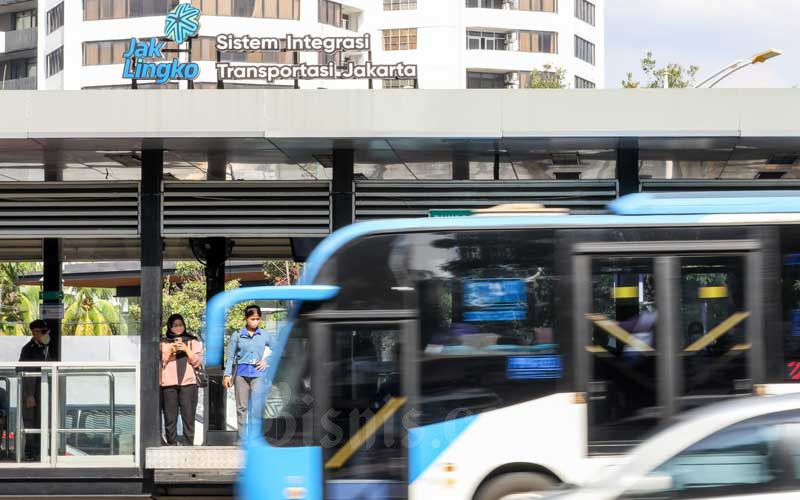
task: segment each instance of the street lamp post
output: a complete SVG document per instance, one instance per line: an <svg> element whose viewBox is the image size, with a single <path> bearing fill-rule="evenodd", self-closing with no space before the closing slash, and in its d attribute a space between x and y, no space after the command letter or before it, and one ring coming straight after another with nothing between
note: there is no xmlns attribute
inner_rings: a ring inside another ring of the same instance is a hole
<svg viewBox="0 0 800 500"><path fill-rule="evenodd" d="M699 88L715 78L718 78L710 84L708 88L712 88L729 76L749 66L760 63L764 63L768 60L781 55L783 52L778 49L769 49L755 55L747 61L742 60L738 60L719 71L699 84L694 87Z"/></svg>

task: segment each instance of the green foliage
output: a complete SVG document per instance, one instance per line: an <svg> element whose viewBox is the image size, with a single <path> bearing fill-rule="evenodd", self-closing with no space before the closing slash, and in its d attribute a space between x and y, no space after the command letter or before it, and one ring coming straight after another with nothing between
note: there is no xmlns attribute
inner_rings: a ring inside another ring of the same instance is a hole
<svg viewBox="0 0 800 500"><path fill-rule="evenodd" d="M648 51L645 56L641 60L641 68L645 75L646 79L644 83L634 80L633 73L629 72L626 79L621 82L623 88L664 88L666 81L669 88L685 88L693 86L699 67L695 65L687 67L677 63L669 63L664 67L658 68L657 63L653 56L652 52Z"/></svg>
<svg viewBox="0 0 800 500"><path fill-rule="evenodd" d="M535 70L531 72L531 76L528 88L539 89L563 89L568 87L566 80L567 71L562 67L554 67L550 64L544 64L541 70Z"/></svg>
<svg viewBox="0 0 800 500"><path fill-rule="evenodd" d="M93 336L127 335L128 331L127 324L117 306L112 302L113 294L112 289L82 287L73 289L69 288L65 291L64 302L65 311L62 323L62 335Z"/></svg>
<svg viewBox="0 0 800 500"><path fill-rule="evenodd" d="M26 273L40 269L40 265L36 263L22 262L1 262L0 267L0 335L28 335L28 324L34 319L38 318L39 298L39 287L33 286L21 286L17 284L20 278Z"/></svg>
<svg viewBox="0 0 800 500"><path fill-rule="evenodd" d="M178 262L173 276L167 276L164 281L162 302L163 318L164 323L171 314L180 314L184 317L188 331L196 333L200 331L206 304L205 298L206 288L205 272L202 264L195 262ZM229 311L226 323L226 330L238 329L244 326L244 309L247 304L242 303L235 306ZM240 284L238 280L227 281L225 286L226 290L239 288Z"/></svg>
<svg viewBox="0 0 800 500"><path fill-rule="evenodd" d="M263 270L266 280L271 281L273 286L285 286L297 283L303 268L302 264L286 261L271 260L263 262Z"/></svg>

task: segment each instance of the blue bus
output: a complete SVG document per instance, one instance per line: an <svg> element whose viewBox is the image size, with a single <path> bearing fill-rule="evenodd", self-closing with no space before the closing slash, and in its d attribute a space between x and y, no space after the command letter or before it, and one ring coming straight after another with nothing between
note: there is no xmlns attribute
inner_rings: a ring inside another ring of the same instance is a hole
<svg viewBox="0 0 800 500"><path fill-rule="evenodd" d="M498 500L513 493L550 488L562 482L579 483L684 410L727 398L792 391L800 373L800 198L787 192L635 194L614 201L605 215L536 214L503 216L479 215L358 223L333 233L313 250L298 286L245 288L215 296L208 304L208 365L222 364L224 312L238 301L281 300L290 302L290 320L277 337L265 377L270 391L255 398L240 493L245 499L322 498Z"/></svg>

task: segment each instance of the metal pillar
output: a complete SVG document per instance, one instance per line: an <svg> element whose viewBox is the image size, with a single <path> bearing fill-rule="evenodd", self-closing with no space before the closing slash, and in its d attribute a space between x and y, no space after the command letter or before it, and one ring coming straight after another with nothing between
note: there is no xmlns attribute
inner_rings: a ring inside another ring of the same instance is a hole
<svg viewBox="0 0 800 500"><path fill-rule="evenodd" d="M162 322L162 289L163 245L161 237L161 205L163 170L163 150L159 148L142 148L142 164L140 210L140 225L141 293L140 301L141 311L140 387L141 401L139 410L140 422L140 440L141 446L140 463L143 468L146 448L161 445L161 426L159 389L160 364L159 350Z"/></svg>
<svg viewBox="0 0 800 500"><path fill-rule="evenodd" d="M639 163L639 147L637 139L621 139L617 153L617 161L616 172L618 184L619 196L640 192Z"/></svg>
<svg viewBox="0 0 800 500"><path fill-rule="evenodd" d="M469 180L469 159L461 155L454 154L452 161L452 180Z"/></svg>
<svg viewBox="0 0 800 500"><path fill-rule="evenodd" d="M209 388L202 390L203 412L203 420L200 424L204 444L209 444L208 437L208 431L226 431L227 397L227 391L222 385L222 373L209 372L210 378ZM218 293L223 292L225 288L225 265L227 257L228 240L223 237L210 237L203 241L203 255L205 259L206 301ZM208 161L207 180L225 180L227 160L225 152L208 152Z"/></svg>
<svg viewBox="0 0 800 500"><path fill-rule="evenodd" d="M60 305L64 302L61 296L62 286L62 244L61 239L55 238L45 238L43 241L42 251L43 261L43 270L42 303L45 305ZM45 319L50 330L51 342L49 348L49 356L53 361L57 361L61 360L61 319Z"/></svg>
<svg viewBox="0 0 800 500"><path fill-rule="evenodd" d="M60 305L64 302L61 296L62 288L62 240L57 238L45 238L42 242L42 250L43 270L42 303L46 305ZM63 181L59 152L46 150L44 154L44 173L45 181ZM61 319L45 319L50 330L51 342L49 349L49 355L52 360L57 361L61 360Z"/></svg>
<svg viewBox="0 0 800 500"><path fill-rule="evenodd" d="M332 218L332 229L335 230L343 227L352 224L354 220L354 151L351 149L334 149L333 154L333 172L331 200Z"/></svg>

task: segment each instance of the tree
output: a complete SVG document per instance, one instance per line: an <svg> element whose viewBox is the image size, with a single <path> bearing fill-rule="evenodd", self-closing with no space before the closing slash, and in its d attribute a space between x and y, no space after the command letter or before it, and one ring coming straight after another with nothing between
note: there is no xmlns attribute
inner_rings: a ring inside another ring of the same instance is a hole
<svg viewBox="0 0 800 500"><path fill-rule="evenodd" d="M18 286L19 279L26 273L37 270L41 267L35 263L19 262L2 262L0 266L0 335L26 335L28 331L28 324L38 317L39 299L39 287L33 286Z"/></svg>
<svg viewBox="0 0 800 500"><path fill-rule="evenodd" d="M205 297L206 291L206 281L203 265L197 262L179 262L176 266L174 277L179 278L172 283L169 276L164 280L162 303L163 318L164 322L172 314L180 314L184 317L188 331L198 333L203 325L206 303ZM243 316L246 305L242 303L235 306L229 310L226 322L226 330L238 329L244 326ZM225 289L229 290L239 288L240 284L238 280L232 280L225 283Z"/></svg>
<svg viewBox="0 0 800 500"><path fill-rule="evenodd" d="M297 283L302 270L302 264L285 261L270 260L263 263L263 271L266 279L272 281L273 286L286 286Z"/></svg>
<svg viewBox="0 0 800 500"><path fill-rule="evenodd" d="M626 79L621 82L623 88L664 88L665 81L669 83L669 88L685 88L693 86L696 75L699 70L698 66L692 65L687 68L680 64L676 63L668 63L665 67L657 68L657 63L653 56L652 52L648 51L645 56L641 60L641 67L647 79L644 84L634 79L633 73L629 72Z"/></svg>
<svg viewBox="0 0 800 500"><path fill-rule="evenodd" d="M528 88L539 89L563 89L568 87L566 80L566 70L562 67L554 67L550 64L544 64L541 70L535 70L531 72Z"/></svg>
<svg viewBox="0 0 800 500"><path fill-rule="evenodd" d="M95 336L128 335L127 324L117 306L112 302L113 294L113 289L81 287L67 290L64 297L64 318L62 322L62 334L66 336L72 335L77 336Z"/></svg>

